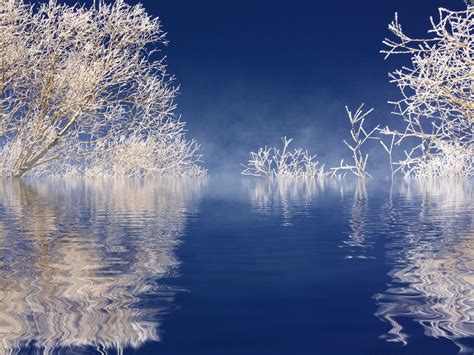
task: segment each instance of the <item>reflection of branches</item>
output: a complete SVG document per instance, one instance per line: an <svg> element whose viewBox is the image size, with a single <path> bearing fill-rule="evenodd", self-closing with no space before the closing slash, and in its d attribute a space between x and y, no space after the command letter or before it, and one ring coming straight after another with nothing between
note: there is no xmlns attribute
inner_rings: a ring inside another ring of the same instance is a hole
<svg viewBox="0 0 474 355"><path fill-rule="evenodd" d="M312 201L318 196L319 192L323 190L330 184L334 184L336 182L323 179L280 178L276 179L267 179L255 181L249 181L252 204L259 213L266 214L280 214L283 218L283 225L290 225L294 215L299 213L308 209Z"/></svg>
<svg viewBox="0 0 474 355"><path fill-rule="evenodd" d="M353 200L350 211L349 222L351 232L343 243L343 247L348 249L350 253L346 258L350 259L353 258L358 258L362 259L369 258L364 254L367 249L372 247L373 243L370 239L369 233L371 232L370 223L370 217L368 207L368 195L366 189L366 180L360 179L353 185L350 186L353 191ZM345 195L342 196L344 200L350 191L347 191ZM343 205L346 205L345 200Z"/></svg>
<svg viewBox="0 0 474 355"><path fill-rule="evenodd" d="M151 321L153 317L169 308L175 291L155 282L159 279L171 275L179 263L173 251L184 228L186 215L193 205L201 186L196 181L182 182L163 180L146 183L142 181L108 181L95 182L82 180L65 182L35 183L16 181L4 181L0 186L0 203L2 218L0 245L1 262L0 267L0 349L5 352L19 352L22 347L35 346L50 354L57 348L90 346L105 351L109 348L120 350L126 347L138 347L148 340L159 340L157 321ZM159 307L148 307L141 301L143 296L153 294L163 301Z"/></svg>
<svg viewBox="0 0 474 355"><path fill-rule="evenodd" d="M474 271L474 255L472 209L472 188L470 181L421 181L416 184L410 183L400 186L397 204L388 204L389 210L383 212L385 229L391 236L388 257L394 265L390 275L392 282L385 292L376 296L379 307L375 315L392 325L386 337L388 341L407 343L408 338L399 319L408 317L414 319L424 327L427 334L452 340L464 351L468 350L462 343L462 339L468 339L474 336L473 322L474 318L474 292L472 275Z"/></svg>

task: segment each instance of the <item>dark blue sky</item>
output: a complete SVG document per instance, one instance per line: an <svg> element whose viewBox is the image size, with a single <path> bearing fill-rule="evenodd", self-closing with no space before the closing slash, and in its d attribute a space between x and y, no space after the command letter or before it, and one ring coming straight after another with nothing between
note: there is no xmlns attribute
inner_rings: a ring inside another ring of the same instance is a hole
<svg viewBox="0 0 474 355"><path fill-rule="evenodd" d="M387 27L396 10L407 33L424 35L429 26L429 16L437 14L437 8L461 9L465 7L462 0L328 1L302 0L285 1L277 0L260 1L250 0L229 1L215 0L188 1L170 0L145 0L144 5L152 13L161 17L171 45L166 50L170 72L175 74L182 88L178 103L178 110L188 124L189 134L201 141L205 159L211 168L222 163L238 170L238 163L245 161L248 152L260 145L278 142L280 136L287 135L295 137L295 144L304 146L325 159L334 161L344 149L340 142L347 132L344 105L357 105L362 102L376 108L372 122L397 120L389 117L390 107L385 101L397 98L398 91L388 81L387 73L409 58L385 60L379 51L382 47L382 40L389 34Z"/></svg>
<svg viewBox="0 0 474 355"><path fill-rule="evenodd" d="M240 162L245 162L248 152L261 145L278 143L280 137L286 135L295 137L295 144L309 149L332 164L346 149L339 143L348 134L344 105L355 106L362 102L377 109L372 117L374 123L397 120L389 115L391 107L386 102L397 98L398 92L388 81L387 73L403 63L408 64L407 58L384 60L379 51L382 47L382 41L389 33L387 27L397 10L406 33L424 35L429 27L429 15L437 15L437 8L461 9L465 7L463 0L365 0L361 1L271 0L241 0L237 1L207 0L146 0L141 1L150 13L161 18L170 43L165 50L170 73L175 74L182 90L178 100L178 111L188 124L189 135L199 140L208 166L212 169L224 166L238 172Z"/></svg>

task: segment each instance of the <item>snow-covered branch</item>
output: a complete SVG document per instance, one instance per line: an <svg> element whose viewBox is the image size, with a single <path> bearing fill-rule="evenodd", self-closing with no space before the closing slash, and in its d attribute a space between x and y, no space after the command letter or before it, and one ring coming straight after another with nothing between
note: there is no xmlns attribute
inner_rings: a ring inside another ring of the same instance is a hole
<svg viewBox="0 0 474 355"><path fill-rule="evenodd" d="M342 159L339 167L331 168L333 175L337 175L344 171L348 171L351 172L358 177L363 178L370 177L370 174L367 172L366 167L369 155L362 153L362 145L369 139L378 139L373 136L375 132L379 129L379 126L374 127L372 130L368 131L364 128L365 119L373 110L372 108L364 112L363 108L365 104L361 104L354 114L346 105L346 110L351 126L351 130L350 130L352 141L350 145L345 139L344 141L345 145L352 151L353 161L351 165L345 163Z"/></svg>
<svg viewBox="0 0 474 355"><path fill-rule="evenodd" d="M394 102L396 114L402 117L405 128L401 131L388 128L383 129L380 133L393 136L392 146L400 146L409 139L419 141L406 150L403 160L393 163L399 166L394 172L401 171L406 177L443 176L469 176L474 174L473 160L474 90L474 7L470 5L463 11L451 11L443 8L439 9L439 20L431 19L431 27L428 39L414 39L404 33L396 15L389 28L396 38L384 40L387 49L381 51L388 57L395 54L410 54L412 66L399 69L390 74L391 81L399 87L402 97L399 101Z"/></svg>
<svg viewBox="0 0 474 355"><path fill-rule="evenodd" d="M72 6L51 1L35 6L28 5L22 0L2 0L0 5L0 165L3 175L18 176L64 170L62 166L79 165L100 155L102 148L125 157L124 148L141 149L144 143L154 146L147 151L154 154L142 170L155 165L162 167L161 160L164 151L154 149L166 142L177 145L165 147L177 157L174 163L192 161L195 144L184 142L188 149L183 149L183 125L174 114L177 89L172 77L167 74L164 60L158 49L167 43L159 19L148 16L142 5L129 6L122 0L109 4L101 0L88 7L81 5ZM129 152L130 160L135 153Z"/></svg>
<svg viewBox="0 0 474 355"><path fill-rule="evenodd" d="M311 156L308 152L300 148L295 149L291 152L288 148L292 140L292 138L282 137L283 146L281 150L275 147L260 147L257 152L251 152L247 165L243 165L244 169L241 174L246 175L264 177L295 177L299 178L304 177L323 177L327 175L324 165L319 163L316 159L316 156Z"/></svg>

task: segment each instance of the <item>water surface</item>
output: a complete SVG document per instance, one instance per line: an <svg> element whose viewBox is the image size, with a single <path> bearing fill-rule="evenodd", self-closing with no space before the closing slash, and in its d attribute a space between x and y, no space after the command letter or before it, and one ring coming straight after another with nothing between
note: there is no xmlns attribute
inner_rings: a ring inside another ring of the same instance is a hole
<svg viewBox="0 0 474 355"><path fill-rule="evenodd" d="M474 348L474 242L472 182L463 180L412 182L304 181L272 181L253 179L213 179L205 180L47 180L3 181L0 185L0 353L197 354L377 354L472 353Z"/></svg>

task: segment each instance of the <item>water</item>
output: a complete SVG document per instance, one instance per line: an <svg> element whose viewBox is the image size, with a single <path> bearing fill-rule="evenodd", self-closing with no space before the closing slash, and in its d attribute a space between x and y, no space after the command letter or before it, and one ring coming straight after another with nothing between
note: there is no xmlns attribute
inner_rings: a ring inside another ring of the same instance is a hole
<svg viewBox="0 0 474 355"><path fill-rule="evenodd" d="M473 186L471 181L397 182L391 186L388 182L326 181L269 181L253 179L168 180L160 179L151 181L108 181L76 180L3 181L0 186L0 353L103 354L329 354L441 354L474 353L474 267Z"/></svg>

